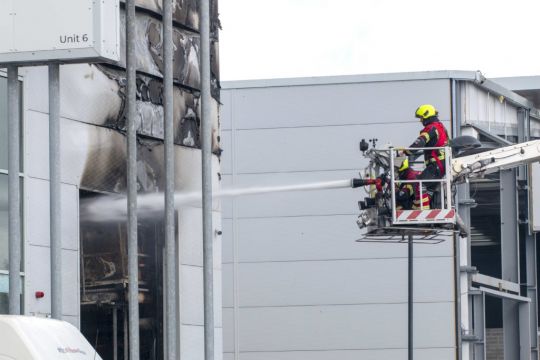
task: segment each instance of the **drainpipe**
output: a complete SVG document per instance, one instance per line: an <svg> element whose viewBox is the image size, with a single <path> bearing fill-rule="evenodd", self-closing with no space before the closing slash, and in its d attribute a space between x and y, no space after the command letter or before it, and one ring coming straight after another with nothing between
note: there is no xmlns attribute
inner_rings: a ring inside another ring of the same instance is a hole
<svg viewBox="0 0 540 360"><path fill-rule="evenodd" d="M461 322L461 281L460 248L460 235L454 234L455 269L455 273L456 303L456 342L457 360L462 360L462 345ZM451 80L451 101L452 121L453 134L454 138L460 134L460 117L458 116L457 95L457 81L454 79Z"/></svg>
<svg viewBox="0 0 540 360"><path fill-rule="evenodd" d="M20 136L19 95L18 68L14 65L9 65L8 70L8 175L9 235L9 313L13 315L19 315L21 310L20 301L21 288L20 275L21 249L20 199L19 159L20 155Z"/></svg>
<svg viewBox="0 0 540 360"><path fill-rule="evenodd" d="M214 360L214 333L213 268L213 241L212 208L212 127L211 100L211 81L210 58L210 13L209 0L200 0L200 38L201 90L202 112L201 131L202 145L202 200L203 222L203 263L204 271L203 275L204 289L204 338L205 360Z"/></svg>

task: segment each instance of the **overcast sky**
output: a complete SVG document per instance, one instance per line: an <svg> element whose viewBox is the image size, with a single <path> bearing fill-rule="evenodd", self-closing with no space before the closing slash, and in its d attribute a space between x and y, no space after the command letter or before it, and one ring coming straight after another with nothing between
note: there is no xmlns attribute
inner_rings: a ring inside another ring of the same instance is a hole
<svg viewBox="0 0 540 360"><path fill-rule="evenodd" d="M220 0L220 17L223 29L220 35L220 55L222 80L275 78L435 70L480 70L488 77L534 75L540 75L540 0L454 0L450 1L436 0Z"/></svg>

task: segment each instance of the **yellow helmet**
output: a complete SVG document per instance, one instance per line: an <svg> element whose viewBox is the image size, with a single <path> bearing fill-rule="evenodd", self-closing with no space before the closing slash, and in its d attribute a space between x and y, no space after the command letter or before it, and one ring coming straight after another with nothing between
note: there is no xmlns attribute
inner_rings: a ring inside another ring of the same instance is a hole
<svg viewBox="0 0 540 360"><path fill-rule="evenodd" d="M404 171L409 168L409 161L407 156L402 162L401 165L398 170L400 172Z"/></svg>
<svg viewBox="0 0 540 360"><path fill-rule="evenodd" d="M428 104L424 104L424 105L419 106L415 113L415 117L419 118L422 121L427 119L438 115L438 112L433 105Z"/></svg>

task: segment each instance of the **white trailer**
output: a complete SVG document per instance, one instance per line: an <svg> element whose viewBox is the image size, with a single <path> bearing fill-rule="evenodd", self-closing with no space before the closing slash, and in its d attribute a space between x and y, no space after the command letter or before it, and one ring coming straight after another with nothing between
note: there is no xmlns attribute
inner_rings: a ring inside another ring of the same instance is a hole
<svg viewBox="0 0 540 360"><path fill-rule="evenodd" d="M26 316L13 316L5 315L0 317L0 360L51 360L55 359L100 360L102 359L77 328L67 322L52 319Z"/></svg>

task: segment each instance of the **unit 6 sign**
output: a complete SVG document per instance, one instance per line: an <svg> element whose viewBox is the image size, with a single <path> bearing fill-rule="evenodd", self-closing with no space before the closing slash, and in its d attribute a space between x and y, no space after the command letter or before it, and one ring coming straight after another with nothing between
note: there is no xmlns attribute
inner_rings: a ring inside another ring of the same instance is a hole
<svg viewBox="0 0 540 360"><path fill-rule="evenodd" d="M0 0L0 63L44 63L56 61L65 62L114 62L119 60L119 0Z"/></svg>
<svg viewBox="0 0 540 360"><path fill-rule="evenodd" d="M60 36L60 43L62 44L75 43L88 43L89 39L88 34L78 35L73 34L75 35L69 36L66 35Z"/></svg>

